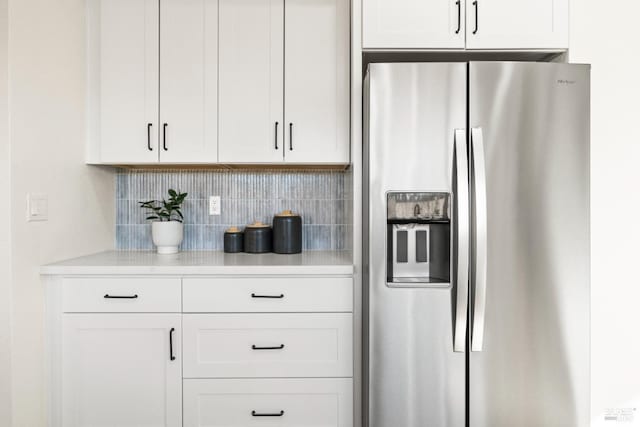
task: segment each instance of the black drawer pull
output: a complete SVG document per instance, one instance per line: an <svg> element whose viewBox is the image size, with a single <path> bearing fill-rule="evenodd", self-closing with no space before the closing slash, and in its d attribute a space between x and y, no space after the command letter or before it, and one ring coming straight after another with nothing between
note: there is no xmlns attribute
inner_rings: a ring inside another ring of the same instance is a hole
<svg viewBox="0 0 640 427"><path fill-rule="evenodd" d="M105 294L104 297L106 299L137 299L138 297L138 295L137 294L133 295L123 295L125 296L113 295Z"/></svg>
<svg viewBox="0 0 640 427"><path fill-rule="evenodd" d="M278 413L259 413L254 410L250 413L255 417L280 417L284 415L284 411L282 410Z"/></svg>
<svg viewBox="0 0 640 427"><path fill-rule="evenodd" d="M284 294L276 295L260 295L253 293L251 295L252 298L260 298L279 299L284 298Z"/></svg>
<svg viewBox="0 0 640 427"><path fill-rule="evenodd" d="M284 349L285 345L283 344L279 345L281 346L271 347L261 347L254 345L252 345L252 349L255 350L279 350Z"/></svg>

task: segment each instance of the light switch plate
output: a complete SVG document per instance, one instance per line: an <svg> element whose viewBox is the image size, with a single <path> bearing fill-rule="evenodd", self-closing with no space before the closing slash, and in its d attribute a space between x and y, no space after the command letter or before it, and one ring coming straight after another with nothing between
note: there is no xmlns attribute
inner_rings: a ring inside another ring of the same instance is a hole
<svg viewBox="0 0 640 427"><path fill-rule="evenodd" d="M48 221L48 197L46 194L32 193L27 195L27 222L42 221Z"/></svg>
<svg viewBox="0 0 640 427"><path fill-rule="evenodd" d="M221 215L221 200L220 196L210 196L209 199L209 215L213 216L217 216Z"/></svg>

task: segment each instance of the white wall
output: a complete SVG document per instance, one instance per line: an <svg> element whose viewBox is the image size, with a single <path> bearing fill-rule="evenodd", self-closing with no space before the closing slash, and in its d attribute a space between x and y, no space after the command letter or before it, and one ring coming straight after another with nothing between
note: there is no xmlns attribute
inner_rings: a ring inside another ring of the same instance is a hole
<svg viewBox="0 0 640 427"><path fill-rule="evenodd" d="M10 211L6 206L0 212L0 426L11 426L11 363L10 353L11 331L10 324L11 286ZM10 154L8 120L8 61L7 0L0 0L0 193L6 198L10 192Z"/></svg>
<svg viewBox="0 0 640 427"><path fill-rule="evenodd" d="M11 175L12 194L11 198L13 270L12 299L12 391L13 427L40 427L45 425L44 335L43 330L44 294L38 271L40 264L112 248L114 239L115 201L113 171L84 166L85 128L85 0L9 0L9 28ZM29 192L46 193L49 198L49 222L26 223L26 197Z"/></svg>
<svg viewBox="0 0 640 427"><path fill-rule="evenodd" d="M572 4L571 23L570 61L592 63L592 408L592 426L602 427L615 425L640 426L640 278L638 273L640 262L640 40L637 21L640 14L640 2L633 0L606 1L598 0L573 0ZM634 421L626 423L604 422L604 413L609 408L637 408Z"/></svg>

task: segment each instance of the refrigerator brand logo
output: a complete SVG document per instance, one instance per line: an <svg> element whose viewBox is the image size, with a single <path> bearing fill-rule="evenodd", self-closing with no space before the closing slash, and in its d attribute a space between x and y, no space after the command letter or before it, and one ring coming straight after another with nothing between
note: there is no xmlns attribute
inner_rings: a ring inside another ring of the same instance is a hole
<svg viewBox="0 0 640 427"><path fill-rule="evenodd" d="M558 79L557 82L559 84L568 85L572 85L576 83L576 81L574 80Z"/></svg>

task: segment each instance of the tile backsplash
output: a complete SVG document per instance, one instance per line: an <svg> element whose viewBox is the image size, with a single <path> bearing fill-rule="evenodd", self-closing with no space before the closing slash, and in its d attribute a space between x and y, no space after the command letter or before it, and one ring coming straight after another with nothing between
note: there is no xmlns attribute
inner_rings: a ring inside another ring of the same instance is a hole
<svg viewBox="0 0 640 427"><path fill-rule="evenodd" d="M116 192L116 248L123 250L149 250L154 248L151 238L151 228L144 211L138 205L138 201L165 198L169 188L187 192L188 196L183 206L185 232L182 250L222 250L224 230L233 225L242 227L256 220L270 224L274 214L289 208L303 217L303 250L351 250L353 225L352 175L350 171L295 171L187 170L121 170L117 173ZM208 216L208 196L221 196L221 216Z"/></svg>

